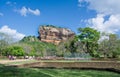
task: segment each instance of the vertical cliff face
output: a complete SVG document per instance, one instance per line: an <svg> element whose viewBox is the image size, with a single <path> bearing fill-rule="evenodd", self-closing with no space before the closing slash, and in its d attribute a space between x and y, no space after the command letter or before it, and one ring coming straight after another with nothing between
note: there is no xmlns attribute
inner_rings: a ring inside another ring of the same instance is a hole
<svg viewBox="0 0 120 77"><path fill-rule="evenodd" d="M65 41L70 38L71 38L76 34L69 29L64 28L60 28L52 26L41 26L39 29L39 37L41 41L46 42L52 43L58 45L60 42Z"/></svg>

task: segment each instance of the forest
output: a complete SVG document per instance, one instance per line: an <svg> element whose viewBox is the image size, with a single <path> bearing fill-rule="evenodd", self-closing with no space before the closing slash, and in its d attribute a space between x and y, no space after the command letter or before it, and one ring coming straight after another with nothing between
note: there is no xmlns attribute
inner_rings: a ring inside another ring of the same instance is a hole
<svg viewBox="0 0 120 77"><path fill-rule="evenodd" d="M66 41L62 42L58 45L55 45L51 43L42 42L37 38L39 37L33 36L26 36L21 40L17 42L14 42L14 41L10 36L3 33L0 33L0 55L2 56L6 56L11 55L19 57L26 56L26 55L29 56L41 57L50 56L62 57L77 58L81 57L94 58L120 58L120 39L118 34L105 33L105 32L102 33L94 29L89 27L84 27L86 28L78 28L78 32L74 37L69 39Z"/></svg>

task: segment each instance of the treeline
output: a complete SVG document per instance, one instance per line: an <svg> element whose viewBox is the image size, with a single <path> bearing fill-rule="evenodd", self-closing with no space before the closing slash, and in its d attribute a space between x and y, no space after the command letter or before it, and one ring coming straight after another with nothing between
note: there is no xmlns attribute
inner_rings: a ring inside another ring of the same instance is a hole
<svg viewBox="0 0 120 77"><path fill-rule="evenodd" d="M87 27L85 28L80 28L78 29L79 33L79 34L74 37L75 38L70 39L66 42L62 43L58 46L59 49L57 50L63 50L61 51L62 52L58 51L59 55L64 55L64 52L67 53L71 52L69 53L72 54L73 58L74 57L76 56L73 54L84 53L88 54L92 57L97 58L120 58L120 39L117 34L116 34L100 33L100 32L92 28Z"/></svg>
<svg viewBox="0 0 120 77"><path fill-rule="evenodd" d="M87 27L85 28L79 28L78 31L79 32L75 37L71 38L64 42L62 42L58 45L57 46L53 44L49 43L41 42L37 37L33 36L28 36L23 38L23 39L16 43L17 42L11 42L13 41L9 38L10 37L4 34L5 33L0 33L0 52L1 56L6 56L10 55L19 56L26 56L24 55L33 56L37 56L41 57L48 56L54 56L65 57L66 55L74 57L79 54L83 54L84 55L86 54L92 57L97 58L120 58L120 39L117 34L100 33L100 32L92 28ZM105 39L100 39L103 38Z"/></svg>
<svg viewBox="0 0 120 77"><path fill-rule="evenodd" d="M8 39L6 42L3 37L0 41L0 52L1 56L7 56L11 55L20 57L21 56L41 56L39 57L47 56L51 56L49 55L54 56L56 51L56 46L54 44L42 42L36 37L34 36L28 36L26 37L25 37L21 40L18 42L11 43L7 42L11 40ZM2 37L6 35L1 35ZM6 38L8 38L7 36Z"/></svg>

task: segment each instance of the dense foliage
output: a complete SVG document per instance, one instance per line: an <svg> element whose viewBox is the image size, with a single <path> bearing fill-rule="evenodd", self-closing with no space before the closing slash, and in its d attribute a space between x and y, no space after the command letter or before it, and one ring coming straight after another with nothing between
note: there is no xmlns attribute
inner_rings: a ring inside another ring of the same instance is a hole
<svg viewBox="0 0 120 77"><path fill-rule="evenodd" d="M10 55L19 56L26 56L24 55L33 56L52 56L56 54L56 46L54 44L42 42L36 37L34 36L28 36L23 38L20 42L14 43L10 44L12 43L8 43L9 40L6 41L4 38L2 38L3 35L4 37L3 33L0 40L0 51L1 55L5 55L6 56Z"/></svg>
<svg viewBox="0 0 120 77"><path fill-rule="evenodd" d="M27 54L31 55L40 56L52 56L56 54L56 46L55 45L50 43L42 42L37 38L34 36L27 36L29 37L25 37L19 42L19 46L20 45L23 47Z"/></svg>
<svg viewBox="0 0 120 77"><path fill-rule="evenodd" d="M4 55L9 56L7 55L20 56L24 56L25 54L25 52L22 47L16 46L12 46L8 47L5 49L4 50L2 53Z"/></svg>
<svg viewBox="0 0 120 77"><path fill-rule="evenodd" d="M120 58L120 37L119 39L118 35L114 34L103 33L103 34L92 28L87 27L85 28L78 28L79 34L75 35L75 37L69 39L63 42L62 42L58 45L57 46L53 44L44 42L41 42L37 37L33 36L28 36L23 38L23 39L16 43L15 42L11 43L13 41L11 41L12 39L7 35L3 33L0 33L0 54L2 55L6 55L6 56L10 54L12 55L19 56L27 55L34 56L58 56L62 57L66 55L77 56L75 55L80 56L77 54L81 54L83 55L88 54L92 57L103 58ZM108 39L103 38L105 39L99 40L104 36L108 38ZM49 25L47 26L52 26L50 25Z"/></svg>
<svg viewBox="0 0 120 77"><path fill-rule="evenodd" d="M120 41L119 37L115 34L110 34L108 35L109 39L105 39L100 42L99 45L99 54L103 55L101 56L106 58L108 58L106 57L113 58L119 58L120 56Z"/></svg>
<svg viewBox="0 0 120 77"><path fill-rule="evenodd" d="M91 55L91 57L102 58L120 58L120 41L119 37L115 34L107 34L106 32L106 35L103 35L109 39L105 39L105 38L102 40L100 40L103 36L99 34L101 33L96 30L92 28L87 27L85 28L80 28L78 29L79 33L79 34L75 36L76 37L70 39L65 42L61 43L58 47L58 51L57 53L62 56L64 56L66 54L72 55L73 57L77 56L74 54L78 54L76 55L81 54L82 56L82 54L86 55L87 54ZM60 51L61 50L63 51Z"/></svg>
<svg viewBox="0 0 120 77"><path fill-rule="evenodd" d="M87 28L80 28L77 30L81 33L78 35L78 38L85 47L84 51L85 49L87 53L90 53L90 55L95 57L96 56L97 56L98 45L98 41L100 37L100 32L97 32L99 31L92 29L94 28L85 27Z"/></svg>

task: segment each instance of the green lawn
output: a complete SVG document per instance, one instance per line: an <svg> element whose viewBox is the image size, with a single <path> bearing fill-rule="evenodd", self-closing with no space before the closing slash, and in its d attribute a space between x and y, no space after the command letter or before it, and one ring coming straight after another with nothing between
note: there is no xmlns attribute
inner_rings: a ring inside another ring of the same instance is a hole
<svg viewBox="0 0 120 77"><path fill-rule="evenodd" d="M28 63L40 62L36 60L28 60L26 61L18 61L17 63L17 61L5 63L5 65L9 66L12 65L20 65Z"/></svg>
<svg viewBox="0 0 120 77"><path fill-rule="evenodd" d="M9 67L2 65L0 65L0 77L120 77L120 74L106 71L102 71L88 70L83 70L69 69L44 69L30 68L21 68L13 67Z"/></svg>

